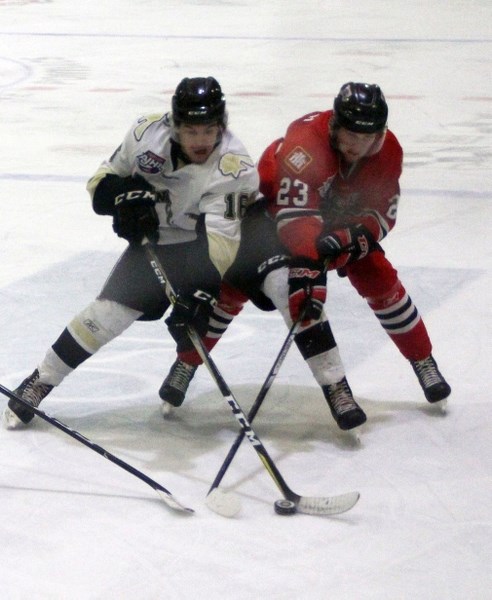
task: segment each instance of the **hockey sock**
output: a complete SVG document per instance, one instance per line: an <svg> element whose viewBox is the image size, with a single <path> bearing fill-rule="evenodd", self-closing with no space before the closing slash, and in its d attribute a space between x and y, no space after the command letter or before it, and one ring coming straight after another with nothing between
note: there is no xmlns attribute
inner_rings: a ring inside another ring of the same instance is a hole
<svg viewBox="0 0 492 600"><path fill-rule="evenodd" d="M224 282L223 281L217 304L209 321L207 334L202 340L206 348L209 352L213 349L227 329L234 318L240 313L248 299L243 293ZM202 360L198 353L195 349L182 349L178 348L177 354L179 359L188 364L196 366L201 364Z"/></svg>
<svg viewBox="0 0 492 600"><path fill-rule="evenodd" d="M345 376L345 372L331 328L323 312L320 321L296 334L295 341L297 346L319 385L331 385L338 382Z"/></svg>
<svg viewBox="0 0 492 600"><path fill-rule="evenodd" d="M420 360L430 355L432 347L426 328L416 307L399 280L396 285L384 296L376 298L367 298L368 303L382 326L405 358L412 360Z"/></svg>

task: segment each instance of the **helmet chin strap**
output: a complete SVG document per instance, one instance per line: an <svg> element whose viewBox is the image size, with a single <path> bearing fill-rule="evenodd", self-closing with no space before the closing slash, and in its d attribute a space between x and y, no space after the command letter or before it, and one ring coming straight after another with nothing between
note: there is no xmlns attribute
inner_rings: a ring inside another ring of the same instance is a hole
<svg viewBox="0 0 492 600"><path fill-rule="evenodd" d="M371 146L364 156L365 157L373 156L378 153L381 149L384 143L387 130L386 126L381 132L377 133L376 138ZM329 142L332 148L338 152L340 152L338 143L337 134L338 127L334 126L330 123L329 132Z"/></svg>
<svg viewBox="0 0 492 600"><path fill-rule="evenodd" d="M381 149L384 143L386 135L387 127L385 127L383 131L377 134L377 136L374 142L369 150L366 155L367 156L372 156L378 153Z"/></svg>

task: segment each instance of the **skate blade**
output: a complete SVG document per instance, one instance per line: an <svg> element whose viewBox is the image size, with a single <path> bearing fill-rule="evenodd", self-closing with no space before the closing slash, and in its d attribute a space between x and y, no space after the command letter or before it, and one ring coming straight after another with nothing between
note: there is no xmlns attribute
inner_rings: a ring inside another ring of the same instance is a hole
<svg viewBox="0 0 492 600"><path fill-rule="evenodd" d="M164 401L161 405L161 413L164 419L170 418L174 415L175 407L169 403Z"/></svg>
<svg viewBox="0 0 492 600"><path fill-rule="evenodd" d="M350 430L346 431L345 431L343 435L349 444L356 447L361 445L361 438L359 428L358 428Z"/></svg>
<svg viewBox="0 0 492 600"><path fill-rule="evenodd" d="M441 413L446 414L447 412L447 410L448 402L446 398L435 403L435 406L439 409Z"/></svg>
<svg viewBox="0 0 492 600"><path fill-rule="evenodd" d="M25 425L13 411L7 406L4 411L3 416L3 424L5 429L10 430L19 429L25 426Z"/></svg>

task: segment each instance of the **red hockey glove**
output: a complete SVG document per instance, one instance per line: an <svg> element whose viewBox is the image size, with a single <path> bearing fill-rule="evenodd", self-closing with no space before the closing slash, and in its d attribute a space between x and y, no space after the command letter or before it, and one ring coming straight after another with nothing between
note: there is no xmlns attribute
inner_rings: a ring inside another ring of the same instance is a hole
<svg viewBox="0 0 492 600"><path fill-rule="evenodd" d="M315 320L319 319L327 296L326 283L326 272L322 263L305 257L298 257L290 260L289 279L289 307L290 315L293 321L297 320L303 308L306 307L306 311L302 323L305 324L311 320Z"/></svg>
<svg viewBox="0 0 492 600"><path fill-rule="evenodd" d="M375 242L373 236L365 226L361 225L357 225L338 230L326 232L322 233L318 238L316 245L318 251L321 258L329 260L329 270L341 268L350 263L365 257L375 246Z"/></svg>

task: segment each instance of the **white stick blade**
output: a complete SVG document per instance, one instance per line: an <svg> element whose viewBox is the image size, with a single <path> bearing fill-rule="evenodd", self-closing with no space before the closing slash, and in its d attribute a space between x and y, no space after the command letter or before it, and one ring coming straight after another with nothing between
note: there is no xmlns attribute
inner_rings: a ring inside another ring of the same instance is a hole
<svg viewBox="0 0 492 600"><path fill-rule="evenodd" d="M193 514L194 510L183 505L173 496L162 491L158 489L154 491L156 491L159 496L165 503L169 507L179 512L183 512L189 514Z"/></svg>
<svg viewBox="0 0 492 600"><path fill-rule="evenodd" d="M358 492L350 492L345 494L328 497L301 497L297 505L298 512L306 514L317 515L334 515L343 513L349 510L358 502L360 495Z"/></svg>
<svg viewBox="0 0 492 600"><path fill-rule="evenodd" d="M205 503L209 509L222 516L230 518L236 516L241 508L240 498L235 494L226 492L218 488L214 488L208 495L206 498Z"/></svg>

